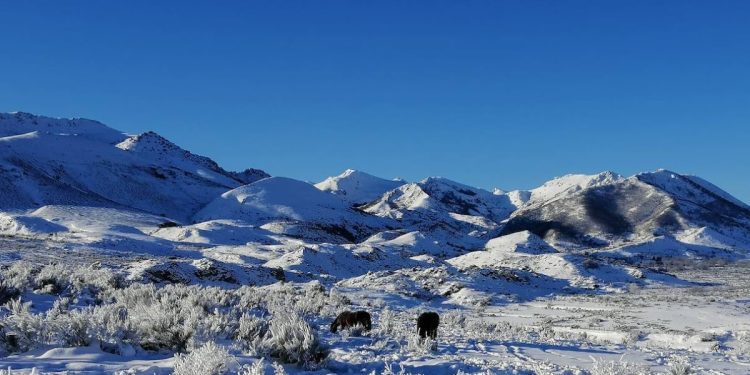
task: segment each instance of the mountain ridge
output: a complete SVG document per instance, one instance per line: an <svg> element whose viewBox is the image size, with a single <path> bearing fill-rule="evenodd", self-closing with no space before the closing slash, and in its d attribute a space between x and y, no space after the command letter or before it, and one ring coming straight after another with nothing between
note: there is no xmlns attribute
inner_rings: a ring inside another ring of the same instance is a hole
<svg viewBox="0 0 750 375"><path fill-rule="evenodd" d="M523 231L563 251L611 248L667 236L685 241L700 241L723 248L735 248L750 237L750 207L706 180L665 170L641 173L627 177L608 171L592 175L570 174L554 178L532 190L489 191L440 177L428 177L417 182L384 179L352 168L315 184L282 177L272 177L257 168L238 172L226 171L210 158L191 153L152 131L130 136L91 119L59 119L22 113L0 115L0 187L5 193L0 199L0 211L13 213L4 219L6 231L33 232L33 228L56 228L24 214L46 206L87 206L140 211L195 227L170 234L164 238L201 239L220 238L251 239L279 236L317 243L366 243L370 246L396 247L409 254L448 257L483 248L494 239ZM223 235L215 231L261 231L256 235Z"/></svg>

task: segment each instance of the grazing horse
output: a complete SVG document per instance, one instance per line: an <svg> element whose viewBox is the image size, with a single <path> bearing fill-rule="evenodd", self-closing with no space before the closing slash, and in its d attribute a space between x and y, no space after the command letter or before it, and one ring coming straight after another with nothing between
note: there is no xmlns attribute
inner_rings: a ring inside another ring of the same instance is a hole
<svg viewBox="0 0 750 375"><path fill-rule="evenodd" d="M344 329L353 327L357 325L361 325L366 332L372 329L371 317L369 313L365 311L358 311L356 312L346 311L339 314L330 327L330 332L336 333L340 327L341 328Z"/></svg>
<svg viewBox="0 0 750 375"><path fill-rule="evenodd" d="M418 331L420 338L425 339L423 338L429 337L434 340L437 336L437 332L439 323L439 315L434 312L425 312L418 317L417 324Z"/></svg>

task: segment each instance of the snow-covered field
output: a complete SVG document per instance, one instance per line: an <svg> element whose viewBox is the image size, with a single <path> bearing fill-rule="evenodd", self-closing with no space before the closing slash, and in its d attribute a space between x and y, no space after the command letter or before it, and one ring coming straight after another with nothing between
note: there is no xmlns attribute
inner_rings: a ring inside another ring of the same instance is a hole
<svg viewBox="0 0 750 375"><path fill-rule="evenodd" d="M671 266L679 282L630 287L616 292L564 293L474 307L394 293L334 285L328 289L316 281L308 283L276 283L261 287L205 287L165 284L156 287L117 279L108 267L118 268L120 253L102 257L99 250L67 248L50 243L6 240L2 241L4 263L13 258L12 267L4 272L6 282L16 283L25 276L29 285L47 286L21 294L21 301L30 301L31 307L13 306L3 321L6 331L24 332L17 344L20 352L0 359L4 368L10 366L17 373L41 372L126 373L170 373L180 359L173 354L176 349L194 353L208 343L217 343L228 371L245 373L264 356L270 374L272 364L282 365L287 373L310 372L388 373L388 367L394 372L433 374L475 373L586 374L676 373L681 366L692 369L687 373L744 374L750 371L750 262L706 266L700 262ZM286 364L274 352L269 326L289 316L299 317L294 330L305 326L312 338L286 337L299 354L301 364ZM363 309L373 314L373 331L328 333L328 325L339 311ZM420 344L415 335L416 315L428 309L442 314L437 342ZM36 275L19 275L19 269L35 268L25 262L43 259L67 266L42 270ZM318 350L328 355L321 363L314 360ZM218 355L213 352L196 362L210 361ZM108 266L85 266L96 260Z"/></svg>
<svg viewBox="0 0 750 375"><path fill-rule="evenodd" d="M260 170L226 171L209 158L195 155L151 132L131 137L91 120L66 120L17 113L0 116L0 369L13 373L232 374L294 373L551 374L750 374L750 207L703 179L662 170L625 177L612 173L562 176L529 191L483 190L436 176L416 182L384 179L351 169L316 184L269 175ZM367 310L373 317L373 330L365 332L359 327L331 333L328 326L345 310ZM441 319L437 340L418 340L416 316L425 311L439 312Z"/></svg>

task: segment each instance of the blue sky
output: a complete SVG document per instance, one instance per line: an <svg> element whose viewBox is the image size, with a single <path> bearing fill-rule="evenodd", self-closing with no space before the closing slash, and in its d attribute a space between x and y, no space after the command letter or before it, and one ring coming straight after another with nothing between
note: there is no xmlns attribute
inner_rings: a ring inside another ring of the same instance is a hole
<svg viewBox="0 0 750 375"><path fill-rule="evenodd" d="M385 177L401 177L412 180L435 174L480 187L531 188L557 175L612 170L626 175L661 168L703 176L748 203L750 193L750 1L265 1L181 2L127 1L16 1L0 7L0 111L24 111L53 116L94 118L129 133L153 130L194 152L212 157L228 169L259 167L273 174L315 181L351 167Z"/></svg>

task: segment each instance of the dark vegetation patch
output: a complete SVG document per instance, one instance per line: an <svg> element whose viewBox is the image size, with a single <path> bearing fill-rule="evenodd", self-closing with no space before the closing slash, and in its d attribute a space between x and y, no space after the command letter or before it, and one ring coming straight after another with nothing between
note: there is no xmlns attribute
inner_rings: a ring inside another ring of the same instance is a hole
<svg viewBox="0 0 750 375"><path fill-rule="evenodd" d="M476 212L476 205L458 197L454 192L447 192L440 198L440 202L449 206L457 213L466 215L470 215L472 212Z"/></svg>
<svg viewBox="0 0 750 375"><path fill-rule="evenodd" d="M158 224L158 228L166 228L179 227L179 224L176 223L172 221L165 221L165 222Z"/></svg>
<svg viewBox="0 0 750 375"><path fill-rule="evenodd" d="M155 167L150 167L149 170L148 170L151 175L157 178L165 180L169 177L168 176Z"/></svg>
<svg viewBox="0 0 750 375"><path fill-rule="evenodd" d="M615 199L617 195L612 186L606 186L601 188L589 190L584 193L582 203L585 210L589 217L609 234L619 235L632 232L633 228L629 221L621 214L617 199Z"/></svg>
<svg viewBox="0 0 750 375"><path fill-rule="evenodd" d="M320 224L319 226L322 230L340 237L350 242L355 242L359 239L355 234L350 231L345 227L341 225L329 224Z"/></svg>

